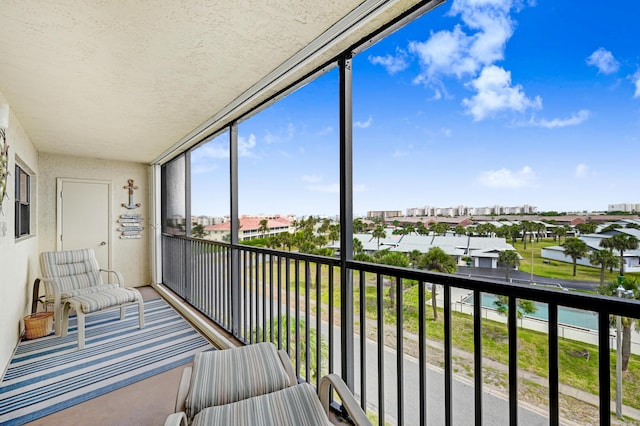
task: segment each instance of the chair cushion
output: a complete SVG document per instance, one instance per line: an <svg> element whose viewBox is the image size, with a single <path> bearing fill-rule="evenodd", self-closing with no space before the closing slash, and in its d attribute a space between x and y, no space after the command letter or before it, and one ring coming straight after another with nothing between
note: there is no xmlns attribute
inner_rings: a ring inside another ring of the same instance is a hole
<svg viewBox="0 0 640 426"><path fill-rule="evenodd" d="M105 291L111 289L116 289L121 287L116 284L104 284L96 286L84 288L72 289L65 291L60 295L62 299L81 295L85 295L98 292Z"/></svg>
<svg viewBox="0 0 640 426"><path fill-rule="evenodd" d="M289 425L294 426L331 425L327 416L313 387L307 382L278 391L225 405L207 408L199 412L195 417L192 426L217 425Z"/></svg>
<svg viewBox="0 0 640 426"><path fill-rule="evenodd" d="M185 405L185 411L188 419L192 419L198 412L207 407L227 404L282 389L290 385L288 376L275 347L272 343L265 342L232 349L202 352L195 355L191 378L190 388Z"/></svg>
<svg viewBox="0 0 640 426"><path fill-rule="evenodd" d="M120 305L124 303L135 302L138 298L139 293L125 288L115 287L103 289L102 291L76 295L66 300L78 304L79 304L82 311L86 314L111 307Z"/></svg>
<svg viewBox="0 0 640 426"><path fill-rule="evenodd" d="M83 288L95 286L103 284L102 278L100 274L99 266L92 249L80 249L82 250L42 252L40 256L40 265L43 276L55 280L60 288L63 292ZM47 287L47 292L51 294L52 290Z"/></svg>

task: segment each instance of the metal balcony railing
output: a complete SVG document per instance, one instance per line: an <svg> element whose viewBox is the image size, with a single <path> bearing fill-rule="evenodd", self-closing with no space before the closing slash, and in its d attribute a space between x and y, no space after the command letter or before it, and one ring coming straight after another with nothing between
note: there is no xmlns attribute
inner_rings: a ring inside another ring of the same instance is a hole
<svg viewBox="0 0 640 426"><path fill-rule="evenodd" d="M163 284L246 344L268 340L290 353L298 378L317 385L321 376L329 372L340 373L364 406L380 424L459 424L463 412L477 424L490 424L489 403L496 404L486 390L483 348L483 328L488 320L483 317L481 303L474 303L471 315L456 312L452 292L473 294L473 301L480 301L482 292L506 296L509 308L506 323L508 347L506 399L500 399L498 409L510 424L527 423L529 412L524 412L519 401L518 324L517 301L525 299L548 305L547 349L548 357L548 394L543 423L560 425L560 402L559 334L558 307L569 307L597 314L597 345L593 357L598 359L597 405L593 421L610 425L612 396L611 385L611 315L638 318L640 302L615 298L444 274L310 255L164 235L163 240ZM458 358L453 342L460 330L452 328L457 314L473 318L472 366L466 380L460 381L453 368ZM427 334L429 295L433 285L441 286L438 300L441 317L441 347L435 349ZM439 354L438 376L432 377L434 369L428 358L435 352ZM349 291L353 298L343 297Z"/></svg>

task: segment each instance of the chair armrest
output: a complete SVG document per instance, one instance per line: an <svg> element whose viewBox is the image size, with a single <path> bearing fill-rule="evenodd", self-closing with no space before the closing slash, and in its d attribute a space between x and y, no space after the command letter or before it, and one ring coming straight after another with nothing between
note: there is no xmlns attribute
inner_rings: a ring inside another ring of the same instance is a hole
<svg viewBox="0 0 640 426"><path fill-rule="evenodd" d="M123 275L118 271L112 270L100 269L100 272L112 273L116 275L117 284L121 287L125 287Z"/></svg>
<svg viewBox="0 0 640 426"><path fill-rule="evenodd" d="M184 412L180 412L178 413L174 413L169 415L166 419L164 423L164 426L187 426L187 420L186 416Z"/></svg>
<svg viewBox="0 0 640 426"><path fill-rule="evenodd" d="M58 284L55 280L48 278L39 278L42 283L45 284L45 293L47 299L52 298L54 299L54 305L59 306L61 302L61 295L62 291ZM50 288L53 292L51 295L49 292Z"/></svg>
<svg viewBox="0 0 640 426"><path fill-rule="evenodd" d="M184 369L182 375L176 399L175 409L174 412L177 413L185 411L185 405L190 385L192 371L192 367L190 366Z"/></svg>
<svg viewBox="0 0 640 426"><path fill-rule="evenodd" d="M298 382L296 374L290 359L286 351L282 350L278 350L278 354L280 358L282 364L289 378L289 386L292 386L298 384Z"/></svg>
<svg viewBox="0 0 640 426"><path fill-rule="evenodd" d="M320 381L318 391L321 403L328 416L329 412L330 391L332 386L341 398L343 406L345 407L352 421L358 426L373 426L364 411L359 404L341 377L336 374L330 374L323 377Z"/></svg>

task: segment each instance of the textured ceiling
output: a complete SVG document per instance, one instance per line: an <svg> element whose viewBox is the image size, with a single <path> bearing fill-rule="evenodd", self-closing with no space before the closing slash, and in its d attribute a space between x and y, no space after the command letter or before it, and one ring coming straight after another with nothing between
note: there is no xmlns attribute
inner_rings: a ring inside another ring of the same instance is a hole
<svg viewBox="0 0 640 426"><path fill-rule="evenodd" d="M308 71L379 25L417 2L413 0L382 2L365 2L361 0L234 0L175 0L169 1L125 0L1 0L0 5L0 92L7 98L13 114L18 118L37 150L44 152L109 159L150 162L204 123L363 3L389 3L382 13L340 39L334 47L297 70L300 75Z"/></svg>

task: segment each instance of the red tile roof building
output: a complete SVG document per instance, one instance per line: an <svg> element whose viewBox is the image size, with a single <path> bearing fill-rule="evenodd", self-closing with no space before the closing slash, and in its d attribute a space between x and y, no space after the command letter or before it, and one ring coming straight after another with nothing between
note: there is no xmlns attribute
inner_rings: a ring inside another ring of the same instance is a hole
<svg viewBox="0 0 640 426"><path fill-rule="evenodd" d="M240 223L239 236L240 241L275 235L285 232L292 232L292 223L288 218L281 216L264 217L256 216L244 216L239 218ZM206 238L218 241L223 241L230 232L231 222L227 221L219 224L206 226L204 228L207 235ZM266 218L268 231L264 233L260 230L260 222Z"/></svg>

